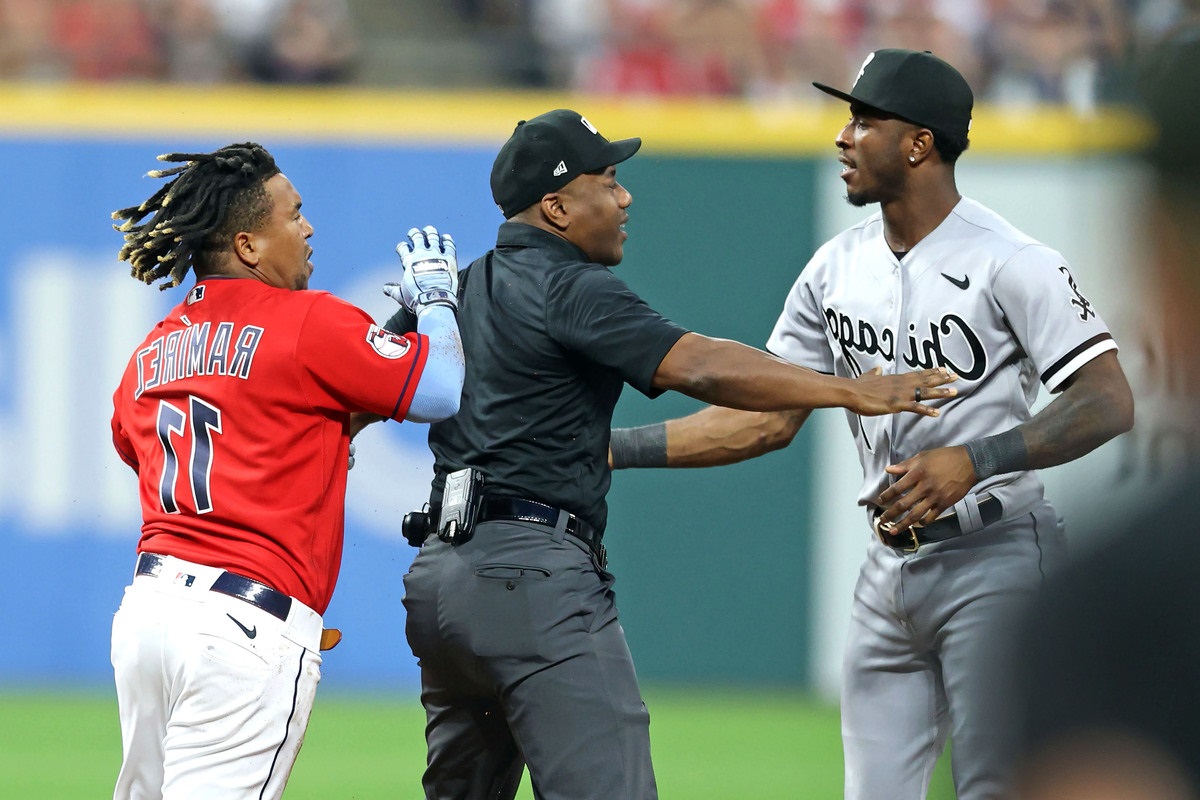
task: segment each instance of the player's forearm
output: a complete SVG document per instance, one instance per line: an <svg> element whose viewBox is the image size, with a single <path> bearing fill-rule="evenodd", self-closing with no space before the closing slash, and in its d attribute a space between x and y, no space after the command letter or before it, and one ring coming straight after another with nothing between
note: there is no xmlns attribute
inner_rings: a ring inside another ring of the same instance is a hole
<svg viewBox="0 0 1200 800"><path fill-rule="evenodd" d="M1080 458L1116 436L1129 430L1133 423L1133 397L1114 351L1098 357L1080 369L1063 392L1029 421L1006 433L967 443L967 449L979 478L1018 471L1054 467Z"/></svg>
<svg viewBox="0 0 1200 800"><path fill-rule="evenodd" d="M453 310L447 306L439 305L422 310L417 325L418 333L427 337L429 345L429 354L406 418L418 422L436 422L454 415L458 410L465 373L465 364L459 331Z"/></svg>
<svg viewBox="0 0 1200 800"><path fill-rule="evenodd" d="M762 351L737 342L689 333L679 340L659 365L654 377L654 385L658 388L674 390L716 406L753 411L778 411L802 408L843 407L853 406L856 389L852 381L825 375L793 365Z"/></svg>
<svg viewBox="0 0 1200 800"><path fill-rule="evenodd" d="M1131 391L1114 351L1098 357L1080 369L1068 387L1052 402L1020 428L1028 451L1029 469L1038 469L1056 466L1079 458L1132 427L1134 405Z"/></svg>

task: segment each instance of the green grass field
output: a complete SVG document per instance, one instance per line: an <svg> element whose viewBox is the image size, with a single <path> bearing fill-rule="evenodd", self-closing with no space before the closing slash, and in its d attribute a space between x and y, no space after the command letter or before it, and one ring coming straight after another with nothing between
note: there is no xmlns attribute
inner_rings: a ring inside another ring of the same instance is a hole
<svg viewBox="0 0 1200 800"><path fill-rule="evenodd" d="M837 709L795 692L688 691L647 688L645 692L652 719L652 742L660 795L667 800L791 800L842 797L841 755ZM306 739L286 792L288 800L370 800L374 798L420 798L419 780L424 761L423 714L417 699L355 697L319 693ZM0 779L5 797L68 800L109 797L121 755L115 700L110 694L38 693L0 695ZM944 762L938 769L929 800L953 799ZM528 780L517 797L532 800Z"/></svg>

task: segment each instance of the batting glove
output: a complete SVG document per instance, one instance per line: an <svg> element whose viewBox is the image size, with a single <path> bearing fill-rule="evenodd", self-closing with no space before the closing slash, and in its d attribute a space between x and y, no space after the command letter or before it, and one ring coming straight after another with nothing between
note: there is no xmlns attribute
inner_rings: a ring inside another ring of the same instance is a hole
<svg viewBox="0 0 1200 800"><path fill-rule="evenodd" d="M399 283L386 283L383 292L415 313L436 305L445 305L456 311L457 307L458 273L455 244L450 234L440 234L434 226L427 226L421 230L413 228L408 232L406 240L399 243L396 249L405 271Z"/></svg>

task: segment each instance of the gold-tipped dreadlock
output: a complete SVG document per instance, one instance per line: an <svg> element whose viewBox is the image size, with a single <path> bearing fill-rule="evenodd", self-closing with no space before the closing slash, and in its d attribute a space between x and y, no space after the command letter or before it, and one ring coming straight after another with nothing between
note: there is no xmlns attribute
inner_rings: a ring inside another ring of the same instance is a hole
<svg viewBox="0 0 1200 800"><path fill-rule="evenodd" d="M280 172L271 154L259 144L250 142L230 145L208 154L167 154L158 156L159 161L184 162L182 166L148 172L149 177L172 179L141 204L113 212L112 219L125 221L113 227L124 234L124 243L117 258L131 264L131 275L149 285L161 280L160 290L178 286L199 258L203 267L203 252L222 249L235 232L257 230L271 211L270 199L264 187L265 181Z"/></svg>

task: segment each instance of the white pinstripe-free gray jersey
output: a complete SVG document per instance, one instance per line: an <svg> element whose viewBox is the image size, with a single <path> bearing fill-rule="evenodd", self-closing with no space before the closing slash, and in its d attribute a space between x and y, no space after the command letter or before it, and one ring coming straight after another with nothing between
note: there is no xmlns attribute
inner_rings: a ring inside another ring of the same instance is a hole
<svg viewBox="0 0 1200 800"><path fill-rule="evenodd" d="M958 397L936 402L942 416L930 418L907 413L861 418L847 411L865 473L859 503L871 502L891 481L884 468L923 451L1006 431L1030 418L1039 382L1054 393L1081 365L1117 346L1102 319L1081 291L1061 254L1025 235L980 203L963 198L945 220L900 260L888 249L880 213L836 236L818 250L795 283L766 346L769 351L789 361L825 373L853 378L879 365L886 374L944 365L958 374ZM1027 509L1042 498L1042 483L1034 472L995 476L980 483L973 491L999 496L1007 515Z"/></svg>

